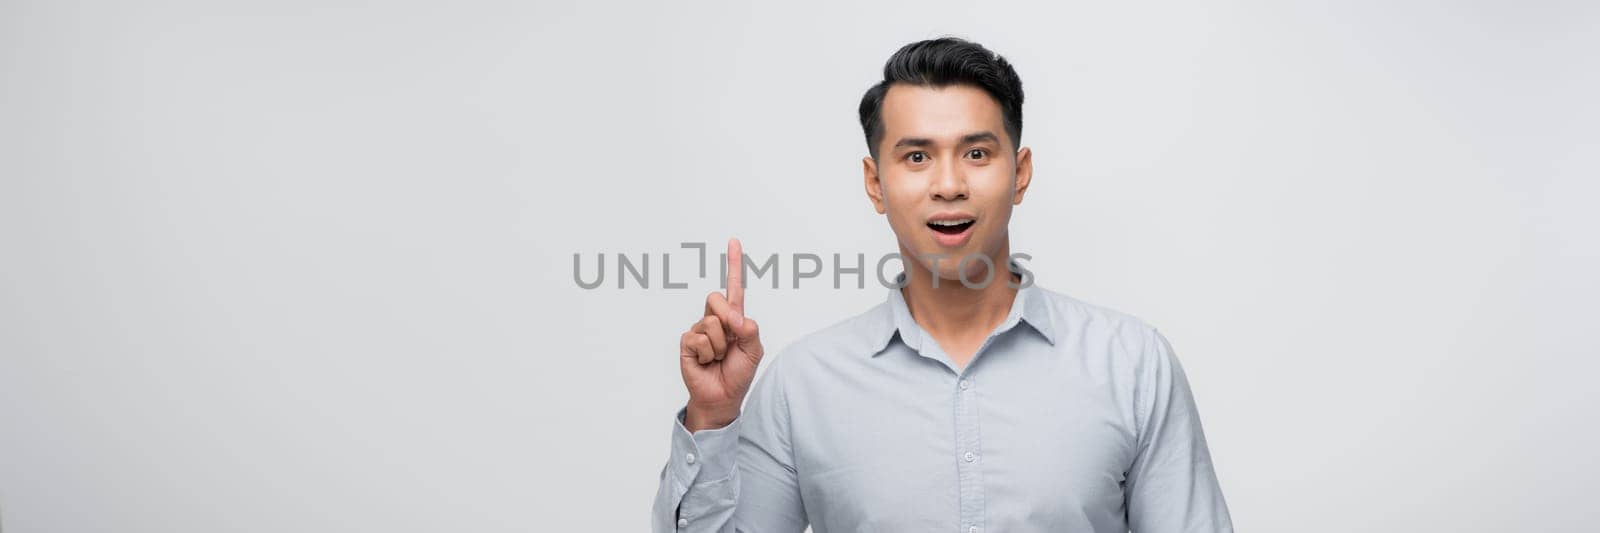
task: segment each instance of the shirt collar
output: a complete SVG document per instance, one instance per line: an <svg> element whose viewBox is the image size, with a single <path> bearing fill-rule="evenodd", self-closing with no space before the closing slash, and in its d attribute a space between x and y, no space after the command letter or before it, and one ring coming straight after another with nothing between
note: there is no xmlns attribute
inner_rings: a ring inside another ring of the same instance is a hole
<svg viewBox="0 0 1600 533"><path fill-rule="evenodd" d="M912 350L922 351L924 342L930 342L922 328L915 323L900 288L889 288L887 303L882 305L873 325L872 357L883 352L897 334ZM1048 294L1036 284L1031 283L1026 287L1019 289L1008 315L997 331L1005 331L1015 326L1017 322L1026 323L1052 345L1056 343L1056 330L1053 323ZM1011 270L1021 273L1026 277L1032 276L1013 261L1009 263ZM905 282L906 274L902 272L895 277L894 287L901 287Z"/></svg>

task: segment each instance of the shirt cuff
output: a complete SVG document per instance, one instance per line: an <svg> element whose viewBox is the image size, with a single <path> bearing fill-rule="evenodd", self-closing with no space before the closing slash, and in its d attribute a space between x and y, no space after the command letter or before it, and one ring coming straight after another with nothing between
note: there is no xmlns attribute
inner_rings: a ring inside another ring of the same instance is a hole
<svg viewBox="0 0 1600 533"><path fill-rule="evenodd" d="M687 488L697 477L703 482L722 480L730 476L736 466L739 427L743 418L741 415L722 428L701 430L691 433L684 424L687 408L683 407L677 412L674 423L671 466L680 480Z"/></svg>

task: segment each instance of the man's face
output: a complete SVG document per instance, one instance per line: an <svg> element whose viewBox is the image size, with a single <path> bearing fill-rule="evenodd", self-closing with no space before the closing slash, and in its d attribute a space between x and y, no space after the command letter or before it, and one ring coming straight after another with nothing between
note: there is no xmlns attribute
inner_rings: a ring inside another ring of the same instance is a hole
<svg viewBox="0 0 1600 533"><path fill-rule="evenodd" d="M1031 154L1027 148L1016 150L1005 130L1000 105L982 89L964 84L937 88L895 83L886 93L880 110L883 129L876 160L868 156L863 162L867 193L878 213L886 215L907 262L915 261L945 280L959 280L958 262L970 254L986 254L997 266L996 280L1004 279L1009 221L1013 206L1021 203L1031 176ZM967 264L966 278L974 283L985 279L987 265L975 258Z"/></svg>

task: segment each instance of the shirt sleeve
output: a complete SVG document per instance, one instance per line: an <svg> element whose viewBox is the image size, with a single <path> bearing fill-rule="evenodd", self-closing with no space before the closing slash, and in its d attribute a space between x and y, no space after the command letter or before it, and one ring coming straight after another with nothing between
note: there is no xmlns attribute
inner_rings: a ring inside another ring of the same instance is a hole
<svg viewBox="0 0 1600 533"><path fill-rule="evenodd" d="M808 521L801 500L790 440L787 406L771 369L752 386L739 416L726 427L690 433L683 424L687 408L679 408L672 431L671 456L662 471L652 511L652 530L656 533L679 532L752 532L799 533L807 527Z"/></svg>
<svg viewBox="0 0 1600 533"><path fill-rule="evenodd" d="M1151 329L1144 340L1136 394L1138 409L1138 453L1127 476L1126 489L1128 523L1132 532L1233 532L1231 518L1217 479L1191 389L1184 372L1167 340L1158 331Z"/></svg>

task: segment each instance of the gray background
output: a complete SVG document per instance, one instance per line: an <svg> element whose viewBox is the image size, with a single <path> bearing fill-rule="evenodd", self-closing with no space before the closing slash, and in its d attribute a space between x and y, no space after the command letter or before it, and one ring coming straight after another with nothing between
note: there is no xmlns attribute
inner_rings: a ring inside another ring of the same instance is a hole
<svg viewBox="0 0 1600 533"><path fill-rule="evenodd" d="M5 2L0 2L0 514L4 532L644 531L675 408L685 400L674 344L716 282L690 278L689 290L660 290L659 259L683 242L742 237L750 254L893 252L892 235L861 193L856 103L893 49L912 40L953 33L978 40L1014 60L1027 87L1025 142L1036 153L1036 181L1014 220L1014 243L1046 287L1143 317L1167 333L1192 377L1221 480L1240 531L1592 531L1600 482L1593 378L1600 367L1594 308L1599 267L1600 120L1600 12L1593 3L1433 2L972 5L967 2L789 6L492 2ZM882 300L884 289L789 288L751 288L748 302L771 350ZM651 253L653 288L579 290L572 279L572 253ZM675 279L696 267L682 252L673 257Z"/></svg>

